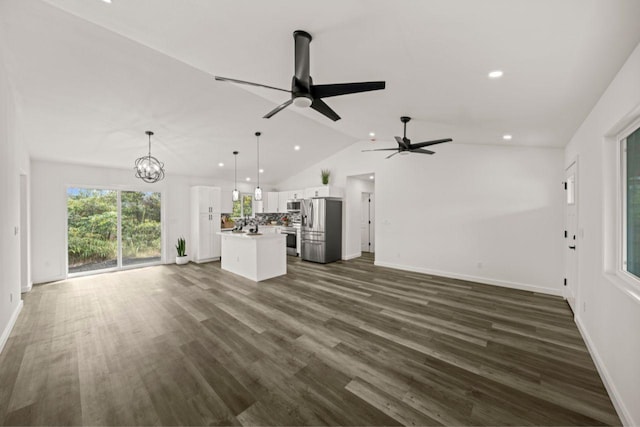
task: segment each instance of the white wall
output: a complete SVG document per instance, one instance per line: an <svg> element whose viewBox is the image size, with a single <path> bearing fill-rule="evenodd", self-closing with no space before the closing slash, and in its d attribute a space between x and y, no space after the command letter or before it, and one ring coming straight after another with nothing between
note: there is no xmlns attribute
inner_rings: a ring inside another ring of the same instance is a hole
<svg viewBox="0 0 640 427"><path fill-rule="evenodd" d="M168 173L165 179L155 184L145 184L134 176L133 169L118 169L86 166L34 160L31 164L32 178L31 183L32 205L32 279L35 284L66 278L66 191L68 186L84 186L98 188L129 189L161 192L165 227L163 231L164 257L163 262L174 263L174 244L179 236L190 236L190 187L194 185L209 185L233 189L233 183L217 181L205 178L178 176ZM239 190L250 192L254 189L249 185L239 183Z"/></svg>
<svg viewBox="0 0 640 427"><path fill-rule="evenodd" d="M640 284L630 284L616 276L617 265L616 256L618 241L616 199L617 194L616 171L618 160L616 153L616 134L640 115L640 44L632 54L567 146L565 153L565 165L578 158L578 234L579 284L577 291L577 312L575 318L590 348L620 415L626 425L640 425Z"/></svg>
<svg viewBox="0 0 640 427"><path fill-rule="evenodd" d="M353 145L297 175L279 183L278 188L285 189L317 185L321 168L332 170L332 185L346 187L347 176L374 172L375 176L376 216L376 264L393 267L560 295L562 291L563 267L562 253L563 207L563 150L557 149L455 144L440 145L435 156L413 154L384 160L385 154L360 152L373 146L369 141L363 141ZM360 250L350 238L359 235L359 216L355 220L345 219L343 254L348 255ZM395 143L378 142L376 147L391 146ZM350 198L347 193L347 213L351 215ZM359 194L354 202L360 204Z"/></svg>
<svg viewBox="0 0 640 427"><path fill-rule="evenodd" d="M0 221L0 352L4 346L17 316L22 306L20 279L20 233L24 231L19 229L20 221L20 172L28 173L28 164L25 160L26 156L18 134L16 102L7 78L7 74L0 49Z"/></svg>

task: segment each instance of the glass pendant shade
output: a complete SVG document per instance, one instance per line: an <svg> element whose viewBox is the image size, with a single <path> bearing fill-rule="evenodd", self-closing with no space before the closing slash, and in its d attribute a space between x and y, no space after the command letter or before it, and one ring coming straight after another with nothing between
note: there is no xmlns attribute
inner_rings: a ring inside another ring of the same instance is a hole
<svg viewBox="0 0 640 427"><path fill-rule="evenodd" d="M237 155L239 154L238 150L233 152L234 156L234 189L232 193L232 201L235 202L239 200L240 198L240 194L238 190L237 189Z"/></svg>
<svg viewBox="0 0 640 427"><path fill-rule="evenodd" d="M136 159L134 169L136 172L136 177L141 179L145 182L150 183L154 183L163 179L165 175L164 164L158 160L158 159L151 155L151 137L154 133L151 131L145 131L149 138L149 150L148 155Z"/></svg>
<svg viewBox="0 0 640 427"><path fill-rule="evenodd" d="M263 200L262 199L262 191L260 188L260 177L259 156L259 140L261 133L262 132L255 132L255 135L257 139L257 185L255 189L254 196L254 200L259 201Z"/></svg>

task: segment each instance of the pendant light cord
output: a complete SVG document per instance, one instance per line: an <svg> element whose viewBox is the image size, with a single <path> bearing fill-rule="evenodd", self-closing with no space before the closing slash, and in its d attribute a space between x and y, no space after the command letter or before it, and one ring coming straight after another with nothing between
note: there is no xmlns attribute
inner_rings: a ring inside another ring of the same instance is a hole
<svg viewBox="0 0 640 427"><path fill-rule="evenodd" d="M257 138L257 168L258 166L257 175L257 186L259 189L260 185L260 180L259 178L260 174L259 163L259 140L261 133L262 132L256 132L255 134Z"/></svg>

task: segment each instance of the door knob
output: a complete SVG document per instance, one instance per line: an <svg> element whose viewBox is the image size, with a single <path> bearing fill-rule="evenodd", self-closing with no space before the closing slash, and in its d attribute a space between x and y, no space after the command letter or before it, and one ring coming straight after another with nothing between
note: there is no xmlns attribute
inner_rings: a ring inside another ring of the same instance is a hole
<svg viewBox="0 0 640 427"><path fill-rule="evenodd" d="M575 244L574 246L569 246L569 249L575 250L576 248Z"/></svg>

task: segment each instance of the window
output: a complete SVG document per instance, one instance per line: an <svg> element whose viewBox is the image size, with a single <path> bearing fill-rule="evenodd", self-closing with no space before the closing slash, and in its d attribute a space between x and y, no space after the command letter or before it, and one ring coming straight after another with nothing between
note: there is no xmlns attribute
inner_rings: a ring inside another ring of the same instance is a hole
<svg viewBox="0 0 640 427"><path fill-rule="evenodd" d="M233 202L233 208L231 216L235 218L248 217L253 216L253 196L250 194L241 194L239 200Z"/></svg>
<svg viewBox="0 0 640 427"><path fill-rule="evenodd" d="M119 269L133 265L157 263L161 261L161 194L154 192L123 191L99 189L75 188L67 188L67 222L68 274L85 274L91 272Z"/></svg>
<svg viewBox="0 0 640 427"><path fill-rule="evenodd" d="M622 241L622 270L640 279L640 128L635 126L635 129L622 140L622 147L621 151L622 159Z"/></svg>

